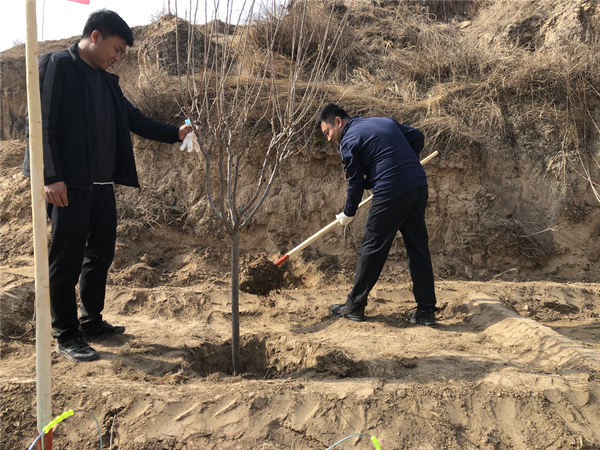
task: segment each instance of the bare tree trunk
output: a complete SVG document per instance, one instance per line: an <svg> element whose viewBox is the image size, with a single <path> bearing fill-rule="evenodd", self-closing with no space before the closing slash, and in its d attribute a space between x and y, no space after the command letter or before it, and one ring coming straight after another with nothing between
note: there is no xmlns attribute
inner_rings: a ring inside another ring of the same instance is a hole
<svg viewBox="0 0 600 450"><path fill-rule="evenodd" d="M240 348L239 341L239 238L240 230L236 228L231 234L231 291L232 323L232 352L233 374L236 375L240 372L239 361Z"/></svg>
<svg viewBox="0 0 600 450"><path fill-rule="evenodd" d="M197 33L195 15L190 14L187 37L187 63L184 86L177 58L179 87L184 108L191 121L202 124L196 132L200 152L204 158L206 195L211 210L224 226L231 239L232 364L234 374L240 374L239 300L239 239L242 228L248 227L270 192L281 164L303 145L309 145L312 126L327 89L325 82L333 72L331 68L348 16L339 17L336 8L315 0L298 0L294 7L284 8L281 1L246 0L246 6L236 19L233 15L234 0L222 0L227 26L232 23L238 31L231 36L220 32L216 20L219 16L215 9L212 25ZM264 153L263 161L256 166L256 182L241 190L243 175L251 175L254 167L244 159L259 146ZM196 0L196 11L200 2L204 2L205 22L209 22L209 5L214 3L216 9L220 1ZM197 52L194 42L195 35L203 39ZM271 138L266 137L264 129L270 125ZM280 41L291 41L290 46L279 46ZM177 0L173 2L177 16ZM176 26L176 41L180 39ZM179 43L175 52L179 56Z"/></svg>

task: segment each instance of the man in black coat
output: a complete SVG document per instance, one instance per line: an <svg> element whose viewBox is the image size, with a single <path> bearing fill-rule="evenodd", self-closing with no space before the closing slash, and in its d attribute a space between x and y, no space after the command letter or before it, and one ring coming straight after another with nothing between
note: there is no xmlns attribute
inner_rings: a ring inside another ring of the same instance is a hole
<svg viewBox="0 0 600 450"><path fill-rule="evenodd" d="M130 28L117 13L101 9L91 14L85 25L81 40L68 49L43 55L39 60L44 162L44 189L52 231L49 252L50 297L53 333L57 341L57 352L74 361L88 361L98 359L98 354L86 341L91 339L122 334L126 328L112 325L102 319L107 273L114 256L116 233L116 213L114 183L139 187L130 131L149 139L170 143L181 141L192 128L187 125L176 127L147 118L125 98L119 86L119 77L106 71L113 63L119 62L128 45L133 46L133 36ZM79 279L82 309L79 319L75 289ZM29 154L27 150L23 168L24 175L29 176Z"/></svg>
<svg viewBox="0 0 600 450"><path fill-rule="evenodd" d="M350 223L353 219L365 189L373 189L373 200L368 214L352 291L348 296L345 304L331 304L330 311L333 315L356 321L363 321L368 295L378 279L395 236L400 230L407 250L409 267L417 309L410 317L411 322L423 325L433 325L436 302L432 264L429 251L425 215L428 194L427 179L418 157L424 145L424 136L419 130L400 124L391 118L375 117L369 118L351 117L339 106L331 104L323 109L317 121L326 138L339 146L348 184L345 209L335 217L343 225Z"/></svg>

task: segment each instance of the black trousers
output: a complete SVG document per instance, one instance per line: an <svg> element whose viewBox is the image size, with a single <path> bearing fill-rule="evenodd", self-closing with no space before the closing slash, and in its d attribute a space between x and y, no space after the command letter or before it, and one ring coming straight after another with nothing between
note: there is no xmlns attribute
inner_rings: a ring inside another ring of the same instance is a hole
<svg viewBox="0 0 600 450"><path fill-rule="evenodd" d="M355 274L354 285L346 301L346 306L351 310L366 306L369 293L377 281L384 265L396 233L400 231L403 237L407 252L409 268L413 284L413 293L418 308L426 310L434 308L436 303L432 265L428 245L428 238L425 220L425 213L428 196L428 188L424 186L407 192L396 198L383 200L374 199L369 211L365 227L365 231L360 248L360 256Z"/></svg>
<svg viewBox="0 0 600 450"><path fill-rule="evenodd" d="M102 321L102 311L104 307L105 291L108 270L113 260L116 236L116 209L113 185L94 185L91 190L79 189L67 189L69 207L57 207L47 203L47 212L51 222L51 240L49 252L49 270L50 298L53 334L60 343L78 334L80 326L94 326ZM78 280L82 307L80 319L78 315L75 288Z"/></svg>

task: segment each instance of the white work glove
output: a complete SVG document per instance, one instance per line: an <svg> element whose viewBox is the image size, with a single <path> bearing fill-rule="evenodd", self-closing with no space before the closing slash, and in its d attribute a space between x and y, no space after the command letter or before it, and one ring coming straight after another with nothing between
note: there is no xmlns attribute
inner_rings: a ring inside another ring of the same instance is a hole
<svg viewBox="0 0 600 450"><path fill-rule="evenodd" d="M347 216L343 213L345 212L342 212L338 214L337 213L336 218L340 224L345 226L346 225L350 223L354 220L354 217Z"/></svg>
<svg viewBox="0 0 600 450"><path fill-rule="evenodd" d="M200 147L196 136L194 132L189 132L184 139L179 149L183 151L186 147L188 152L197 151L195 152L200 152Z"/></svg>

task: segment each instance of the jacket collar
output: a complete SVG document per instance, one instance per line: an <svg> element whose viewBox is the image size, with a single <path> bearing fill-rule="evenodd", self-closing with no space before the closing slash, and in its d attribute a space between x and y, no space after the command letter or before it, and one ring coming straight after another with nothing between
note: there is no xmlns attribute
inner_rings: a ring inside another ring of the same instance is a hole
<svg viewBox="0 0 600 450"><path fill-rule="evenodd" d="M344 136L345 134L350 127L356 120L360 118L360 116L355 116L351 118L350 118L344 127L342 131L342 135L340 139L340 143Z"/></svg>
<svg viewBox="0 0 600 450"><path fill-rule="evenodd" d="M346 125L342 131L342 136L340 140L343 139L344 139L344 134L346 134L346 133L354 121L355 123L356 119L358 119L361 117L359 116L355 116L350 119L349 118L347 123L346 121Z"/></svg>
<svg viewBox="0 0 600 450"><path fill-rule="evenodd" d="M78 43L80 42L76 42L70 47L69 47L68 51L76 67L83 72L86 70L87 63L81 59L78 49Z"/></svg>
<svg viewBox="0 0 600 450"><path fill-rule="evenodd" d="M78 42L76 42L67 49L75 65L78 69L84 73L89 66L80 56L78 48ZM102 72L107 76L118 83L119 77L120 76L101 70L99 71Z"/></svg>

